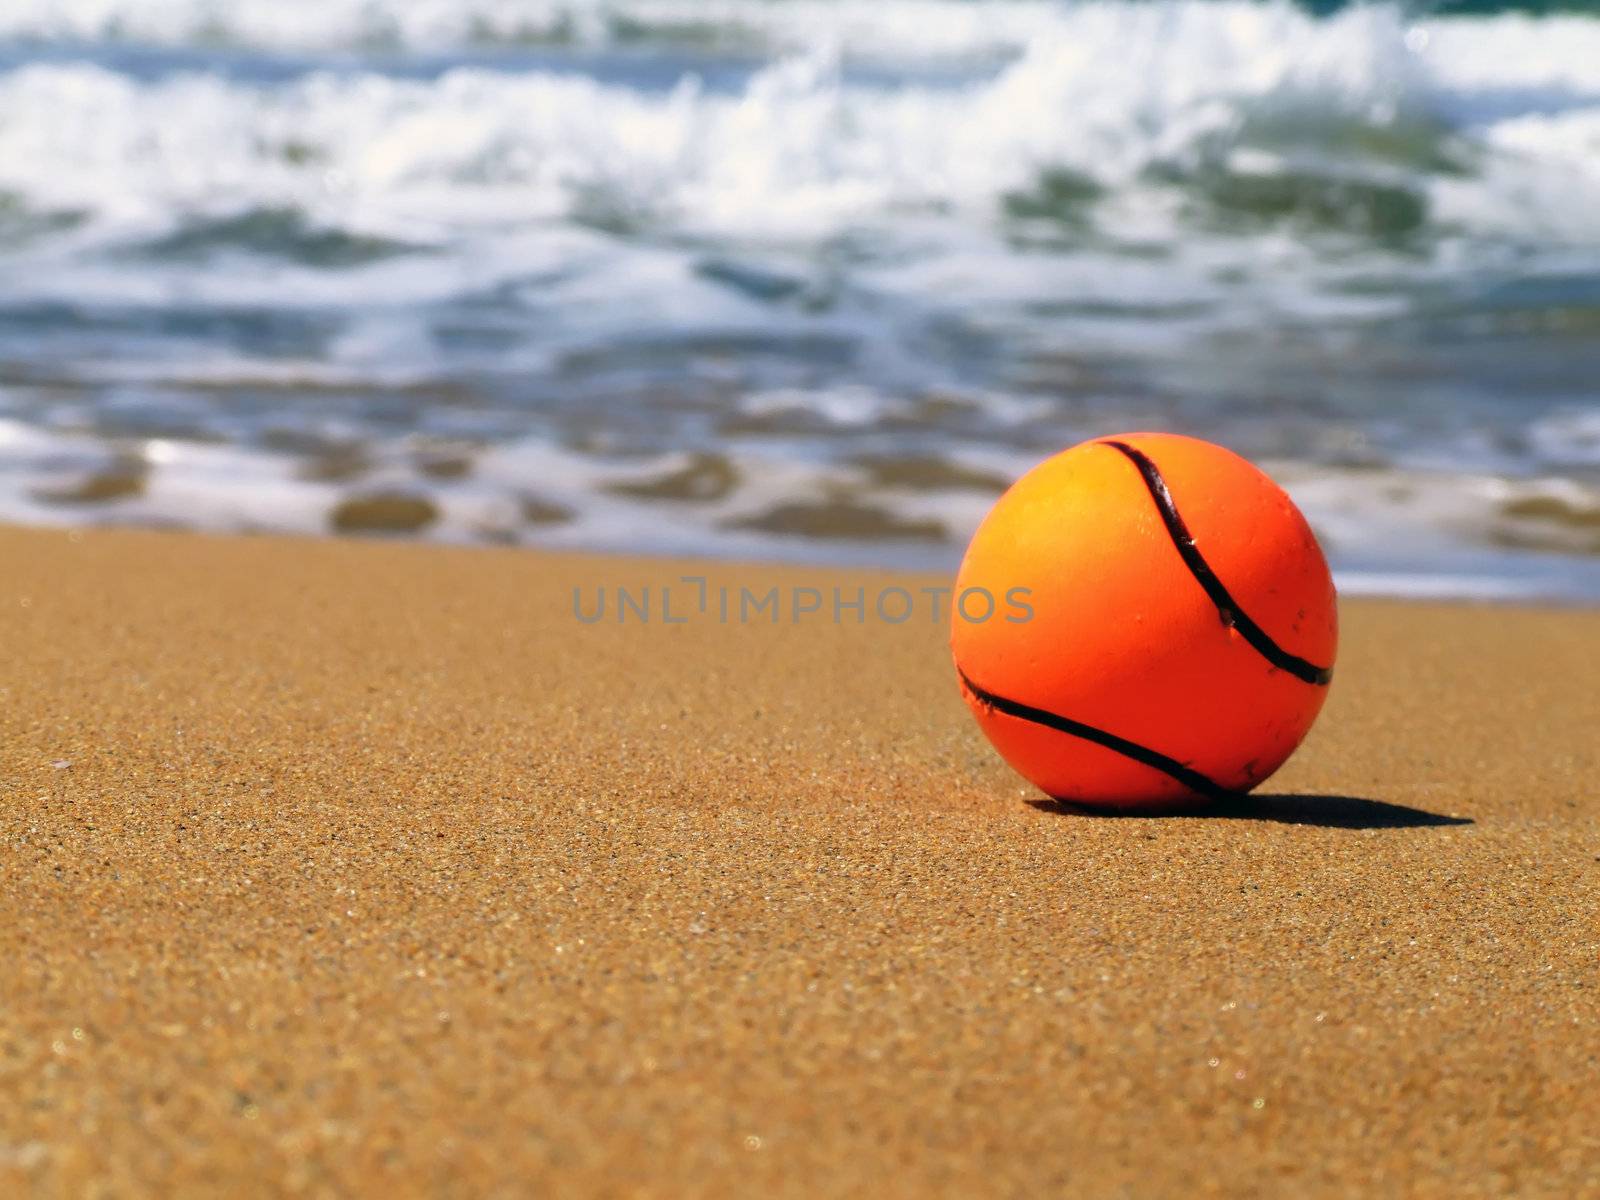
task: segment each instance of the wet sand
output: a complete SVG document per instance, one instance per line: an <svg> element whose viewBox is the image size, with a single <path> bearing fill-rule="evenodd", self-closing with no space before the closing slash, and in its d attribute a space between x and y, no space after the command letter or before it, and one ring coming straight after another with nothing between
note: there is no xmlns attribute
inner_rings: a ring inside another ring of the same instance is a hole
<svg viewBox="0 0 1600 1200"><path fill-rule="evenodd" d="M1207 817L1091 817L1042 805L985 745L959 699L940 630L922 613L906 624L577 622L571 589L671 583L688 569L737 586L884 586L891 576L348 542L0 529L0 1190L48 1195L193 1193L683 1195L1587 1195L1600 1179L1600 612L1350 602L1331 700L1309 742L1256 800Z"/></svg>

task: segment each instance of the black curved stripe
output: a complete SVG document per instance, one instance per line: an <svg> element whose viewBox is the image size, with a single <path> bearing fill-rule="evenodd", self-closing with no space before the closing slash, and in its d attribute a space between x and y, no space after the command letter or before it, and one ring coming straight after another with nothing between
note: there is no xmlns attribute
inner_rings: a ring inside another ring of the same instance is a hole
<svg viewBox="0 0 1600 1200"><path fill-rule="evenodd" d="M957 672L964 686L984 705L1007 715L1041 725L1096 744L1163 773L1197 793L1213 799L1235 798L1237 794L1173 758L1093 726L989 692L972 681L957 664Z"/></svg>
<svg viewBox="0 0 1600 1200"><path fill-rule="evenodd" d="M1123 442L1107 439L1098 443L1116 449L1129 459L1139 471L1160 513L1169 535L1185 564L1217 608L1223 622L1237 630L1245 641L1273 665L1312 685L1325 686L1331 681L1332 671L1286 651L1244 612L1206 561L1177 509L1166 483L1155 463L1143 452Z"/></svg>

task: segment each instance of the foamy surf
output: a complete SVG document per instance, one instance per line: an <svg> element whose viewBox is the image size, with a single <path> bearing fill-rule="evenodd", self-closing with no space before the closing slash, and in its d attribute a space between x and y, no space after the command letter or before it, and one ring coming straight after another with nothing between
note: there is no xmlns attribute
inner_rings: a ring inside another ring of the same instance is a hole
<svg viewBox="0 0 1600 1200"><path fill-rule="evenodd" d="M1161 426L1213 436L1272 464L1306 507L1351 580L1441 579L1594 594L1600 459L1594 437L1600 266L1600 21L1583 16L1410 19L1397 7L1359 6L1322 19L1280 4L806 3L240 3L29 0L0 12L0 266L0 515L15 520L168 522L932 565L949 561L1003 481L1056 448L1108 430Z"/></svg>

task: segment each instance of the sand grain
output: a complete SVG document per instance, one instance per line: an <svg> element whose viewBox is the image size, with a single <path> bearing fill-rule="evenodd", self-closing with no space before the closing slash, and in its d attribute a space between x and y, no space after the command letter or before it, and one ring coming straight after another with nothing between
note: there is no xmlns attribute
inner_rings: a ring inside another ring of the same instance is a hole
<svg viewBox="0 0 1600 1200"><path fill-rule="evenodd" d="M196 1192L676 1194L1593 1195L1600 1175L1600 802L1596 793L1600 613L1350 603L1338 679L1322 723L1259 808L1216 818L1099 819L1033 807L966 716L933 625L582 626L571 618L571 587L674 581L675 564L357 543L0 530L0 1090L0 1189L68 1195ZM738 583L880 584L878 577L723 565L708 573Z"/></svg>

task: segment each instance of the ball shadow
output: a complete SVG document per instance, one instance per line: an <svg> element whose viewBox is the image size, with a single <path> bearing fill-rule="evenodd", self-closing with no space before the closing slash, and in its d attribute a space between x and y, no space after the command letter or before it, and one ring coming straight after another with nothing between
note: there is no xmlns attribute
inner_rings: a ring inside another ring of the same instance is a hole
<svg viewBox="0 0 1600 1200"><path fill-rule="evenodd" d="M1091 808L1053 799L1029 800L1029 804L1042 812L1103 819L1175 819L1250 820L1334 828L1367 829L1473 825L1472 818L1453 816L1395 803L1345 795L1300 793L1265 793L1218 800L1197 808L1129 811Z"/></svg>

